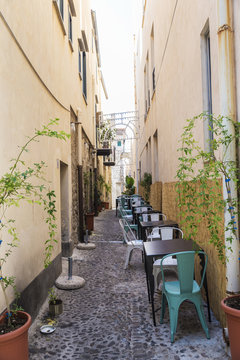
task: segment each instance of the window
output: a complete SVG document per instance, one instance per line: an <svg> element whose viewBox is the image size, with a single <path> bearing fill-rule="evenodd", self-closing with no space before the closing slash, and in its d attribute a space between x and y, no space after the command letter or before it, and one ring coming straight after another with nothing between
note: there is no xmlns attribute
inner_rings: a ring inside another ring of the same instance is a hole
<svg viewBox="0 0 240 360"><path fill-rule="evenodd" d="M203 97L203 111L210 115L205 118L204 124L204 146L206 151L211 151L211 146L210 142L213 138L212 123L211 117L212 111L212 88L211 65L211 51L210 38L209 23L207 22L202 32L201 37L202 62L202 81L203 87L202 91Z"/></svg>
<svg viewBox="0 0 240 360"><path fill-rule="evenodd" d="M71 43L73 42L72 29L72 16L71 11L69 6L68 12L68 16L69 20L68 25L68 37Z"/></svg>
<svg viewBox="0 0 240 360"><path fill-rule="evenodd" d="M118 145L120 148L121 144L121 141L118 141L117 143L117 147Z"/></svg>
<svg viewBox="0 0 240 360"><path fill-rule="evenodd" d="M62 20L64 20L64 0L57 0L57 2L60 13Z"/></svg>
<svg viewBox="0 0 240 360"><path fill-rule="evenodd" d="M145 114L145 118L146 120L148 109L147 94L147 78L146 67L145 65L144 72L144 102Z"/></svg>
<svg viewBox="0 0 240 360"><path fill-rule="evenodd" d="M87 71L86 66L86 52L83 52L82 55L82 71L83 83L83 87L82 89L85 100L87 99L87 76L86 69Z"/></svg>
<svg viewBox="0 0 240 360"><path fill-rule="evenodd" d="M82 78L82 59L80 47L78 47L78 69L81 80Z"/></svg>
<svg viewBox="0 0 240 360"><path fill-rule="evenodd" d="M149 110L150 104L150 94L149 79L149 56L147 53L146 64L146 78L147 94L147 104Z"/></svg>
<svg viewBox="0 0 240 360"><path fill-rule="evenodd" d="M154 169L154 182L159 181L159 173L158 168L159 170L158 157L158 134L157 130L156 130L153 136L153 153Z"/></svg>
<svg viewBox="0 0 240 360"><path fill-rule="evenodd" d="M64 24L64 0L53 0L53 4L55 8L59 21L61 27L64 35L66 35L66 32Z"/></svg>
<svg viewBox="0 0 240 360"><path fill-rule="evenodd" d="M151 138L149 138L148 143L148 151L147 166L147 171L148 173L152 173L152 151L151 142Z"/></svg>
<svg viewBox="0 0 240 360"><path fill-rule="evenodd" d="M152 78L152 94L154 93L155 89L155 69L154 52L154 25L152 26L151 37L151 62Z"/></svg>
<svg viewBox="0 0 240 360"><path fill-rule="evenodd" d="M144 103L145 109L145 119L147 118L147 114L150 107L150 97L149 80L149 57L147 52L146 63L144 69L144 97L145 105Z"/></svg>

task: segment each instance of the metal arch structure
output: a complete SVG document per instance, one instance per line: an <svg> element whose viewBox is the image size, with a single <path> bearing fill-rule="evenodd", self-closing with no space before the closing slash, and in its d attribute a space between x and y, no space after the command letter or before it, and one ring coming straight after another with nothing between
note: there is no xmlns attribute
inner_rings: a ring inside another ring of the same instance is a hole
<svg viewBox="0 0 240 360"><path fill-rule="evenodd" d="M140 132L139 129L139 118L138 111L129 111L127 112L111 113L107 114L103 114L100 119L100 127L102 123L103 124L108 123L111 130L115 129L116 133L114 137L114 141L123 140L136 140L136 182L137 194L138 192L138 141ZM117 135L117 130L119 129L124 130L122 134ZM107 136L106 132L104 137Z"/></svg>
<svg viewBox="0 0 240 360"><path fill-rule="evenodd" d="M126 140L136 139L139 134L139 128L138 111L128 111L130 112L113 113L107 114L103 114L101 117L100 121L100 125L106 123L110 123L110 129L118 129L121 125L121 128L125 128ZM126 132L127 128L131 130L133 134L133 138L129 138ZM114 138L115 141L123 139L121 134L121 138L116 136ZM107 136L107 132L106 131L105 136Z"/></svg>

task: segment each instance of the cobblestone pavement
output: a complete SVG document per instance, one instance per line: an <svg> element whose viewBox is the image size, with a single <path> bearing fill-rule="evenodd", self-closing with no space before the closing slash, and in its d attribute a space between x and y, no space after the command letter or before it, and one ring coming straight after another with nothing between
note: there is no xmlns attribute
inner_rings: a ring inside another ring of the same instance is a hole
<svg viewBox="0 0 240 360"><path fill-rule="evenodd" d="M217 359L221 360L229 359L225 352L225 348L222 338L222 331L218 322L214 319L209 325L211 339L207 340L191 303L184 304L180 307L178 326L174 344L170 344L170 332L168 311L166 311L164 324L159 323L159 312L157 312L157 327L153 326L151 315L151 308L148 302L145 274L140 252L136 250L132 258L131 265L128 270L123 270L124 258L126 246L122 244L118 221L113 210L105 210L95 219L95 229L89 240L97 244L96 250L74 250L74 274L83 277L86 281L85 287L77 290L56 290L63 300L64 312L56 318L56 331L48 335L41 334L39 330L41 325L45 324L49 321L47 300L30 329L29 335L30 353L30 360L40 360L44 359L59 360L149 360L166 359L170 360L191 359ZM67 260L63 260L63 267L66 271ZM160 297L156 298L156 304L160 302Z"/></svg>

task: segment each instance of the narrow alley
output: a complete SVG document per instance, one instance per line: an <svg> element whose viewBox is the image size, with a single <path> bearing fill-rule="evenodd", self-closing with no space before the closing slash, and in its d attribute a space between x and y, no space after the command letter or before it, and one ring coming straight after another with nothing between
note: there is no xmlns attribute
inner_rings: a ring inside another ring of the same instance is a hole
<svg viewBox="0 0 240 360"><path fill-rule="evenodd" d="M45 359L58 360L149 360L166 359L170 360L195 359L223 360L228 359L226 355L222 335L222 329L212 314L212 323L208 323L211 339L207 340L192 305L187 303L180 308L178 325L175 342L171 345L168 310L165 319L164 324L160 325L159 321L160 311L156 313L157 327L152 326L151 309L148 300L145 274L140 252L135 250L128 270L123 269L126 246L122 244L122 238L118 221L114 210L105 210L95 217L94 231L89 240L96 243L96 250L74 250L73 258L74 260L73 273L84 278L86 282L85 286L77 290L56 290L63 301L64 310L62 314L58 316L55 324L56 330L52 334L44 335L40 333L40 327L50 321L48 313L48 305L46 300L29 333L30 355L30 360L41 360ZM67 260L63 259L63 267L66 271ZM158 304L158 299L156 294L156 307Z"/></svg>

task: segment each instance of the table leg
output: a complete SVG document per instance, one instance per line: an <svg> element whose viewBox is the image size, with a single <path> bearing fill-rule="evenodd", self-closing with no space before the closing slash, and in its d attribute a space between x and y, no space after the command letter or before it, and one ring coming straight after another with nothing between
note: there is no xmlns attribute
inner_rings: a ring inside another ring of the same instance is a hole
<svg viewBox="0 0 240 360"><path fill-rule="evenodd" d="M153 265L152 258L148 258L145 254L145 251L144 254L145 266L147 285L149 302L151 302L152 311L153 321L154 326L156 326L155 312L154 303L154 278L152 272L153 274Z"/></svg>

